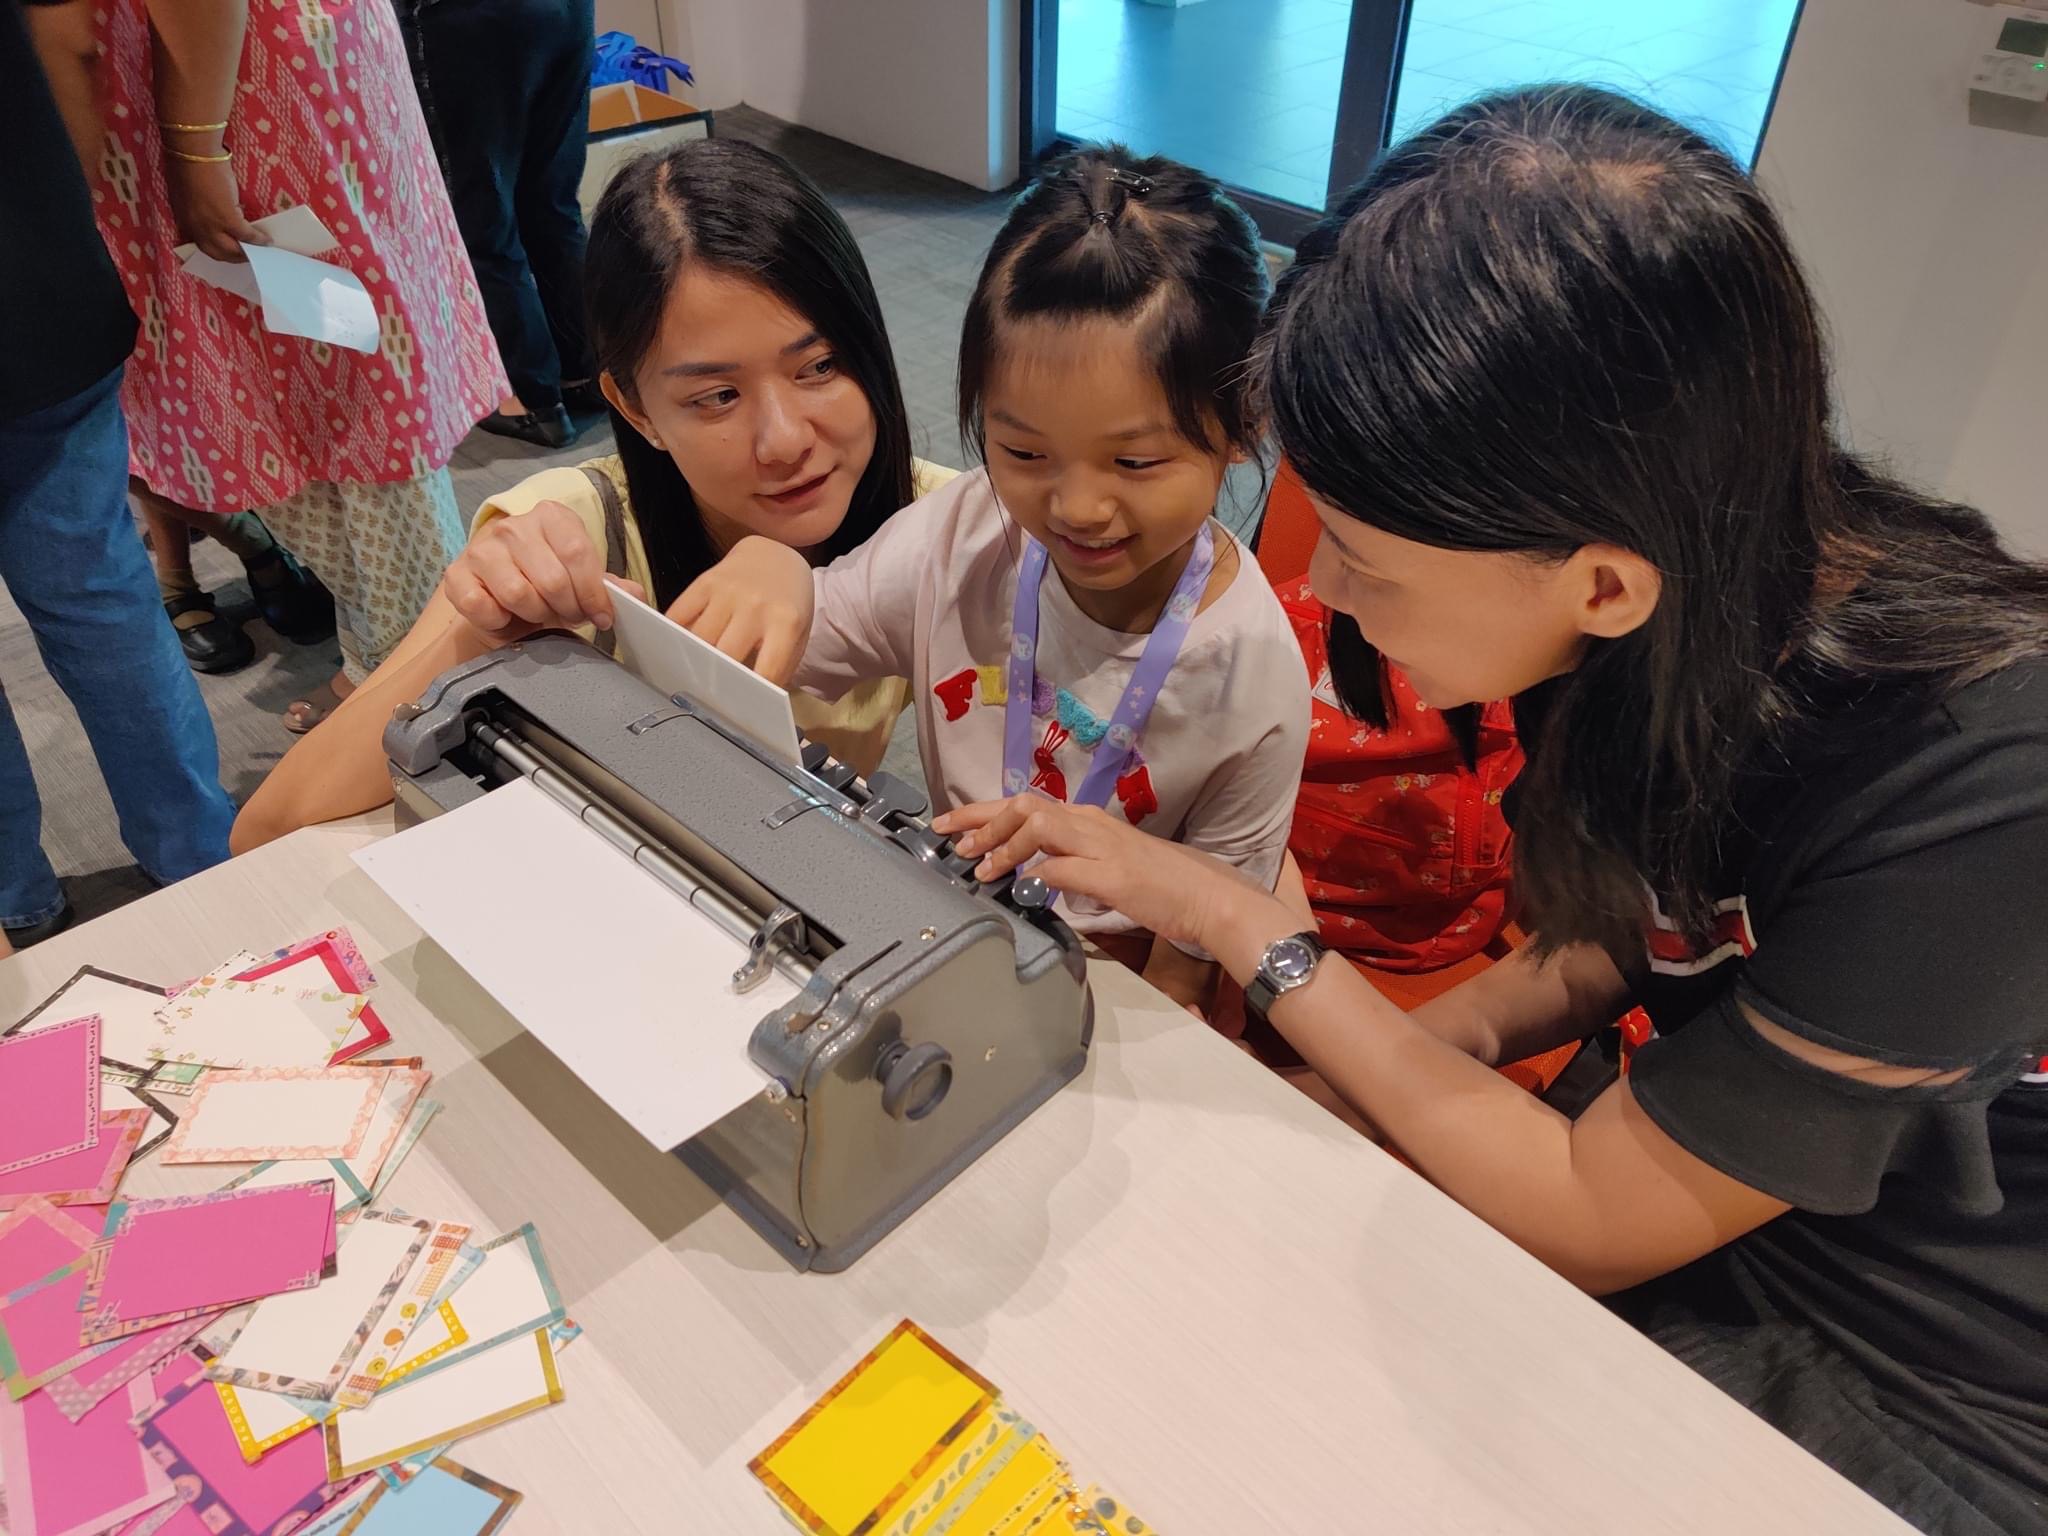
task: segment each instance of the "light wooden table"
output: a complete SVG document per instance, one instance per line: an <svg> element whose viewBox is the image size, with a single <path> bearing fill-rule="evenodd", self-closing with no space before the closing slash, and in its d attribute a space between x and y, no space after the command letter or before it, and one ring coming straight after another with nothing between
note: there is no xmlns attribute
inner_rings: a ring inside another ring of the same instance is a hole
<svg viewBox="0 0 2048 1536"><path fill-rule="evenodd" d="M169 983L240 947L268 948L345 921L379 975L376 1004L401 1051L425 1056L444 1109L394 1183L389 1199L418 1215L472 1220L486 1236L534 1220L582 1337L562 1357L566 1403L458 1445L455 1458L526 1493L515 1536L779 1532L785 1525L744 1464L902 1316L911 1316L998 1384L1074 1464L1172 1536L1261 1532L1845 1533L1906 1530L1879 1506L1114 964L1096 964L1097 1036L1087 1071L843 1276L796 1276L682 1168L611 1114L418 931L347 859L373 832L362 825L308 830L0 963L0 1018L13 1019L84 963ZM129 1179L140 1193L218 1185L222 1170L162 1169L152 1159Z"/></svg>

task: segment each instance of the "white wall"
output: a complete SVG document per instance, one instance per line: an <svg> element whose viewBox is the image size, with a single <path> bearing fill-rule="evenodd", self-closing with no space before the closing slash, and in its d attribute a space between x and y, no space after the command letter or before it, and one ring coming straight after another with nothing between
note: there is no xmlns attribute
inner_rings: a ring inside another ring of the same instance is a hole
<svg viewBox="0 0 2048 1536"><path fill-rule="evenodd" d="M1017 177L1019 10L1017 0L659 0L686 16L692 53L683 53L700 79L696 97L703 106L728 106L737 101L881 153L987 189L1007 185Z"/></svg>
<svg viewBox="0 0 2048 1536"><path fill-rule="evenodd" d="M1783 214L1829 318L1846 424L1858 449L1884 453L1905 476L1985 509L2017 547L2048 555L2048 190L2048 109L2000 102L1972 107L1965 62L1978 47L1986 12L1967 0L1807 0L1757 170ZM1991 122L2013 122L2030 131L2006 131Z"/></svg>

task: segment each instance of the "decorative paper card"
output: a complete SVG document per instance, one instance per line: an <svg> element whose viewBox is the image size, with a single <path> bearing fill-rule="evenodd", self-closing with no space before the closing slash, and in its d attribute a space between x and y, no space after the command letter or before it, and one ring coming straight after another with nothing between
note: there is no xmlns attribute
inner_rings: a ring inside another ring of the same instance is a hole
<svg viewBox="0 0 2048 1536"><path fill-rule="evenodd" d="M19 1289L73 1262L96 1241L99 1234L67 1212L38 1197L29 1197L18 1207L0 1216L0 1296Z"/></svg>
<svg viewBox="0 0 2048 1536"><path fill-rule="evenodd" d="M302 1400L216 1381L215 1387L244 1461L252 1464L280 1444L314 1428L319 1421L306 1411L311 1405Z"/></svg>
<svg viewBox="0 0 2048 1536"><path fill-rule="evenodd" d="M747 948L525 779L519 779L451 812L359 849L352 858L441 947L616 1112L659 1149L673 1149L767 1088L768 1078L748 1052L750 1036L760 1020L796 996L796 985L777 972L746 993L734 992L729 979L744 962ZM563 905L529 899L536 869L580 899ZM574 965L534 964L535 955L575 955Z"/></svg>
<svg viewBox="0 0 2048 1536"><path fill-rule="evenodd" d="M128 1336L112 1343L93 1346L86 1362L47 1383L43 1390L66 1417L77 1421L109 1395L163 1366L164 1362L188 1350L191 1340L219 1319L222 1314L210 1312ZM74 1312L72 1326L75 1334L78 1323ZM152 1389L152 1400L162 1389Z"/></svg>
<svg viewBox="0 0 2048 1536"><path fill-rule="evenodd" d="M1159 1531L1132 1513L1098 1485L1092 1485L1081 1496L1080 1503L1093 1524L1085 1529L1121 1536L1162 1536Z"/></svg>
<svg viewBox="0 0 2048 1536"><path fill-rule="evenodd" d="M468 1343L470 1336L451 1297L439 1301L405 1341L401 1351L378 1384L381 1391Z"/></svg>
<svg viewBox="0 0 2048 1536"><path fill-rule="evenodd" d="M124 1397L111 1398L75 1424L59 1413L45 1394L37 1393L18 1403L0 1398L0 1463L7 1479L7 1515L9 1536L93 1536L173 1497L170 1478L141 1450L129 1422L152 1401L147 1382L136 1382Z"/></svg>
<svg viewBox="0 0 2048 1536"><path fill-rule="evenodd" d="M418 1135L411 1122L418 1099L431 1075L419 1066L419 1057L393 1062L364 1060L351 1064L356 1069L386 1068L387 1075L359 1152L350 1158L264 1162L226 1187L259 1187L324 1178L337 1180L338 1212L344 1214L370 1202L386 1168L395 1168Z"/></svg>
<svg viewBox="0 0 2048 1536"><path fill-rule="evenodd" d="M426 1447L376 1468L376 1476L395 1489L405 1487L430 1465L453 1449L453 1441ZM566 1318L546 1330L550 1345L557 1356L582 1333L581 1327L571 1319Z"/></svg>
<svg viewBox="0 0 2048 1536"><path fill-rule="evenodd" d="M338 1413L323 1425L329 1478L335 1482L429 1447L444 1444L561 1402L563 1393L546 1329L529 1337L464 1359L458 1364L405 1383L401 1390L379 1394L367 1409Z"/></svg>
<svg viewBox="0 0 2048 1536"><path fill-rule="evenodd" d="M376 978L349 930L339 926L323 933L276 950L259 962L236 970L237 977L246 980L261 980L312 955L321 961L332 983L338 990L367 994L376 984Z"/></svg>
<svg viewBox="0 0 2048 1536"><path fill-rule="evenodd" d="M390 1074L386 1068L326 1067L211 1069L196 1086L191 1103L161 1156L165 1164L355 1157L360 1152Z"/></svg>
<svg viewBox="0 0 2048 1536"><path fill-rule="evenodd" d="M443 1107L439 1102L422 1098L408 1115L404 1127L371 1188L372 1200L381 1199L400 1167L418 1142L429 1124Z"/></svg>
<svg viewBox="0 0 2048 1536"><path fill-rule="evenodd" d="M393 1364L390 1381L379 1394L379 1401L418 1389L420 1383L471 1358L563 1320L566 1314L533 1225L528 1223L481 1246L482 1262L450 1298L466 1332L467 1342L433 1357L409 1342Z"/></svg>
<svg viewBox="0 0 2048 1536"><path fill-rule="evenodd" d="M146 1107L100 1113L97 1143L85 1150L0 1174L0 1211L40 1196L53 1205L100 1205L110 1202L154 1115Z"/></svg>
<svg viewBox="0 0 2048 1536"><path fill-rule="evenodd" d="M1014 1454L989 1469L989 1475L948 1505L947 1528L964 1532L987 1532L991 1536L1028 1531L1040 1526L1056 1509L1074 1502L1070 1479L1062 1460L1043 1437L1035 1435L1018 1446Z"/></svg>
<svg viewBox="0 0 2048 1536"><path fill-rule="evenodd" d="M255 1191L237 1190L151 1200L119 1200L110 1206L105 1233L89 1254L92 1270L84 1300L84 1342L100 1342L149 1327L279 1293L317 1286L335 1249L333 1184L311 1182Z"/></svg>
<svg viewBox="0 0 2048 1536"><path fill-rule="evenodd" d="M290 1536L342 1536L358 1511L383 1486L376 1478L365 1478L350 1485L347 1491L322 1508L307 1524L294 1531Z"/></svg>
<svg viewBox="0 0 2048 1536"><path fill-rule="evenodd" d="M363 1211L339 1245L335 1278L313 1288L273 1296L258 1305L236 1341L208 1369L210 1379L299 1398L331 1400L393 1299L406 1282L434 1230L434 1223L398 1212Z"/></svg>
<svg viewBox="0 0 2048 1536"><path fill-rule="evenodd" d="M93 1014L45 1029L0 1039L0 1175L94 1148L98 1141L100 1018Z"/></svg>
<svg viewBox="0 0 2048 1536"><path fill-rule="evenodd" d="M253 982L208 974L158 1008L159 1041L146 1055L145 1060L226 1068L324 1066L364 1005L363 996L323 987L301 987L280 976Z"/></svg>
<svg viewBox="0 0 2048 1536"><path fill-rule="evenodd" d="M388 1045L391 1038L389 1029L383 1023L372 1004L365 1003L330 1059L330 1065L338 1065L358 1060L365 1055Z"/></svg>
<svg viewBox="0 0 2048 1536"><path fill-rule="evenodd" d="M997 1397L996 1388L906 1319L749 1466L797 1522L822 1536L849 1536L872 1529L897 1507Z"/></svg>
<svg viewBox="0 0 2048 1536"><path fill-rule="evenodd" d="M81 1256L52 1274L0 1298L0 1375L9 1397L19 1401L112 1345L80 1345L77 1311L85 1282L85 1261Z"/></svg>
<svg viewBox="0 0 2048 1536"><path fill-rule="evenodd" d="M154 1016L166 998L166 989L92 967L83 967L58 989L5 1032L8 1036L44 1030L60 1023L95 1014L101 1019L101 1052L122 1061L145 1061L147 1048L159 1042L160 1032Z"/></svg>
<svg viewBox="0 0 2048 1536"><path fill-rule="evenodd" d="M424 1317L432 1314L434 1298L445 1285L465 1246L470 1229L466 1223L438 1222L395 1293L389 1297L333 1398L337 1407L358 1409L367 1406L394 1368L400 1354Z"/></svg>
<svg viewBox="0 0 2048 1536"><path fill-rule="evenodd" d="M140 1067L103 1055L100 1062L102 1115L111 1110L142 1109L149 1113L150 1118L130 1161L138 1161L160 1146L177 1124L177 1116L157 1094L154 1078L160 1064Z"/></svg>
<svg viewBox="0 0 2048 1536"><path fill-rule="evenodd" d="M172 1389L140 1428L141 1442L171 1477L207 1536L267 1536L292 1516L312 1515L331 1498L320 1436L308 1434L286 1441L252 1466L243 1460L214 1385L202 1379Z"/></svg>
<svg viewBox="0 0 2048 1536"><path fill-rule="evenodd" d="M401 1493L379 1482L351 1524L344 1526L336 1536L494 1536L524 1496L442 1456L409 1481Z"/></svg>

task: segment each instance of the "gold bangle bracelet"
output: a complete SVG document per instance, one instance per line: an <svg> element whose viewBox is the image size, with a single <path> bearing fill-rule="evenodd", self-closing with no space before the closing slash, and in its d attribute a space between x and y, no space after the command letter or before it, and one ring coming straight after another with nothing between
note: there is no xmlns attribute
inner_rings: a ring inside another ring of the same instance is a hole
<svg viewBox="0 0 2048 1536"><path fill-rule="evenodd" d="M232 157L229 153L224 152L216 154L194 154L166 146L164 151L168 156L184 162L209 164L230 162Z"/></svg>
<svg viewBox="0 0 2048 1536"><path fill-rule="evenodd" d="M161 132L194 133L214 132L224 130L228 125L226 119L219 122L203 124L163 123L159 124Z"/></svg>

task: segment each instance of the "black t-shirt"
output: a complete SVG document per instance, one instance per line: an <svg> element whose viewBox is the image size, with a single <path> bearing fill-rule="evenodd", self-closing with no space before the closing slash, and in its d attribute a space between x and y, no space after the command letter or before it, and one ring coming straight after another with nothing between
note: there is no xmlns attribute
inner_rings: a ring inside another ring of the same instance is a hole
<svg viewBox="0 0 2048 1536"><path fill-rule="evenodd" d="M0 311L0 421L27 415L75 396L120 367L133 346L136 325L117 272L97 230L87 185L29 36L21 0L0 0L0 144L7 145L5 171L0 173Z"/></svg>
<svg viewBox="0 0 2048 1536"><path fill-rule="evenodd" d="M1808 752L1752 779L1726 829L1718 925L1700 954L1652 917L1648 973L1635 992L1658 1032L1634 1057L1632 1089L1651 1119L1695 1156L1795 1209L1645 1289L1660 1318L1689 1314L1711 1327L1808 1330L1870 1379L1878 1404L1976 1462L2048 1500L2048 660L2028 661L1915 710L1851 754ZM1738 1004L1801 1041L1858 1061L1937 1071L1947 1082L1881 1087L1799 1057L1754 1029Z"/></svg>

